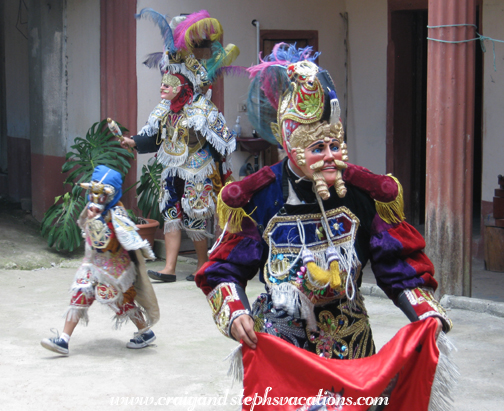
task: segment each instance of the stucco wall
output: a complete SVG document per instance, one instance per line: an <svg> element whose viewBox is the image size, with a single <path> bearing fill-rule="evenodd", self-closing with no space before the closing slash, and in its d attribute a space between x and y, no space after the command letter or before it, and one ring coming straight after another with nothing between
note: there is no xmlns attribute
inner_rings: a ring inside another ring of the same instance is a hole
<svg viewBox="0 0 504 411"><path fill-rule="evenodd" d="M68 110L66 147L68 152L76 136L83 137L92 124L101 120L100 115L100 0L67 0L67 54L68 58L67 71L67 102Z"/></svg>
<svg viewBox="0 0 504 411"><path fill-rule="evenodd" d="M251 23L253 19L259 20L261 29L306 30L319 30L319 48L322 53L319 62L322 67L328 69L334 80L338 91L344 89L345 74L344 59L344 21L340 15L345 11L345 1L318 1L308 4L301 0L289 0L287 9L285 0L174 0L169 3L161 0L138 0L138 11L145 7L150 7L157 11L172 17L184 13L190 13L204 9L208 10L211 16L220 20L224 30L224 43L235 43L240 49L240 55L233 65L249 66L256 63L256 29ZM138 104L139 108L138 119L139 128L144 124L150 112L159 101L159 92L160 76L159 71L148 69L141 64L147 54L163 50L159 29L147 20L137 21L137 48ZM228 123L232 128L238 114L242 116L242 135L251 136L251 128L244 113L238 113L238 104L245 99L249 83L248 78L239 78L227 77L224 82L225 92L224 96L225 102L224 114ZM235 152L233 156L233 170L236 177L240 166L249 153ZM149 156L149 155L139 156L138 168ZM345 104L343 93L338 93L343 107Z"/></svg>
<svg viewBox="0 0 504 411"><path fill-rule="evenodd" d="M497 176L500 174L504 175L504 118L502 114L504 103L504 44L495 42L495 56L496 72L494 68L494 59L491 42L485 41L487 51L483 55L484 60L483 89L484 102L483 107L483 158L482 181L482 201L493 201L494 189L498 187ZM496 0L484 0L483 5L483 13L482 34L489 37L504 41L504 27L501 23L504 19L504 2Z"/></svg>
<svg viewBox="0 0 504 411"><path fill-rule="evenodd" d="M364 166L376 173L386 173L386 81L387 59L387 0L352 0L346 2L349 22L349 86L347 140L350 161L356 164Z"/></svg>

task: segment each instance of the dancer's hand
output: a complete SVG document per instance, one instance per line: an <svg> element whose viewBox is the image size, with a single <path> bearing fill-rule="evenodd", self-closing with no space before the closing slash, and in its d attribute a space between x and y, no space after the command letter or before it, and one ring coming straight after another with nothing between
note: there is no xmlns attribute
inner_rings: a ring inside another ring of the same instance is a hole
<svg viewBox="0 0 504 411"><path fill-rule="evenodd" d="M100 214L101 214L101 210L95 207L90 207L92 208L88 208L87 213L87 218L90 220L94 218Z"/></svg>
<svg viewBox="0 0 504 411"><path fill-rule="evenodd" d="M121 141L120 143L123 148L127 149L135 147L136 145L135 141L132 138L124 136Z"/></svg>
<svg viewBox="0 0 504 411"><path fill-rule="evenodd" d="M254 330L254 320L248 315L244 314L237 317L233 322L231 329L231 333L234 338L238 341L243 340L250 348L255 349L258 340Z"/></svg>

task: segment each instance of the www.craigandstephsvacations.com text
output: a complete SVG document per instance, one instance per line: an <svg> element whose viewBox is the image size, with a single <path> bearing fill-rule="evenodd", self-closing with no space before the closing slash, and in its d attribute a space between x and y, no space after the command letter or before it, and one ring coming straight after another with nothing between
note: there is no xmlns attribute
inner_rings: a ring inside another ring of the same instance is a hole
<svg viewBox="0 0 504 411"><path fill-rule="evenodd" d="M338 394L330 393L321 389L316 396L306 397L282 397L272 395L272 387L268 387L262 395L257 393L253 396L243 396L243 389L241 395L237 395L229 396L227 391L223 396L203 396L197 397L183 396L149 397L112 397L110 401L110 405L115 406L177 406L179 410L184 409L188 411L210 409L220 406L231 405L242 405L242 410L253 411L256 405L284 406L287 405L296 406L308 410L311 406L324 405L336 406L353 405L388 405L389 397L343 397Z"/></svg>

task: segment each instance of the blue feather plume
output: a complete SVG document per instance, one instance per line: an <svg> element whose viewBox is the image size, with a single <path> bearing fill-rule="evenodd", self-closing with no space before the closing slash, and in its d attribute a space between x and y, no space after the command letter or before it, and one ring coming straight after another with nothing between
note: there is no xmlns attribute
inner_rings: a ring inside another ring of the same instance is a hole
<svg viewBox="0 0 504 411"><path fill-rule="evenodd" d="M149 68L158 68L163 58L164 53L160 52L156 52L148 55L146 60L142 63Z"/></svg>
<svg viewBox="0 0 504 411"><path fill-rule="evenodd" d="M161 14L157 12L151 8L144 8L139 13L134 16L138 19L143 18L147 18L152 20L160 29L164 44L165 51L169 51L171 53L176 53L177 50L174 43L173 33L166 16Z"/></svg>

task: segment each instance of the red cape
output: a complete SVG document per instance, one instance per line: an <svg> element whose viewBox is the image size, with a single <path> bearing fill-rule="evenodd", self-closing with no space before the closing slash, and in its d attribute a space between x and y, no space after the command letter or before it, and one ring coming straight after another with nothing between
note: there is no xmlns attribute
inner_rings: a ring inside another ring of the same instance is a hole
<svg viewBox="0 0 504 411"><path fill-rule="evenodd" d="M255 350L250 349L245 343L242 348L244 371L244 389L242 410L272 410L312 411L319 410L369 410L371 405L369 397L379 397L387 390L389 394L387 411L427 411L439 356L439 352L435 339L437 323L433 317L425 320L412 323L404 327L376 354L367 358L351 360L328 360L294 346L276 337L262 333L257 334L259 341ZM325 401L326 407L312 404L318 400L320 405Z"/></svg>

